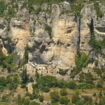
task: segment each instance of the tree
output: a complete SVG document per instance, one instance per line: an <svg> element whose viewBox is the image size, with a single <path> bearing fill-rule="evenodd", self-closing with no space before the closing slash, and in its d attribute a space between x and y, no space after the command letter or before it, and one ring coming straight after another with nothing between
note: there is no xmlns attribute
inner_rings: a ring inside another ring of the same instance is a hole
<svg viewBox="0 0 105 105"><path fill-rule="evenodd" d="M27 63L28 61L28 47L26 47L25 50L24 54L24 58L19 62L19 66L21 67Z"/></svg>
<svg viewBox="0 0 105 105"><path fill-rule="evenodd" d="M27 81L28 83L29 77L27 73L26 69L24 69L21 75L22 80L22 84L26 85Z"/></svg>

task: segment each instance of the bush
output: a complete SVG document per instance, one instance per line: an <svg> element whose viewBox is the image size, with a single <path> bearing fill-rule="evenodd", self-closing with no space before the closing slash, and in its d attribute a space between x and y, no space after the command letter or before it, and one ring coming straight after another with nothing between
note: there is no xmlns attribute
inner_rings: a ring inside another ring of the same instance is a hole
<svg viewBox="0 0 105 105"><path fill-rule="evenodd" d="M100 8L99 3L95 2L94 5L94 7L96 11L97 17L102 17L103 15L103 14Z"/></svg>
<svg viewBox="0 0 105 105"><path fill-rule="evenodd" d="M6 78L4 77L0 77L0 85L1 87L5 87L7 84Z"/></svg>
<svg viewBox="0 0 105 105"><path fill-rule="evenodd" d="M2 95L1 102L8 102L9 100L9 96L8 95L4 95L3 97Z"/></svg>
<svg viewBox="0 0 105 105"><path fill-rule="evenodd" d="M29 80L29 75L28 77L27 70L25 68L22 72L21 76L22 80L22 84L26 85L27 84Z"/></svg>
<svg viewBox="0 0 105 105"><path fill-rule="evenodd" d="M60 92L61 96L66 96L67 94L67 93L66 89L62 89Z"/></svg>
<svg viewBox="0 0 105 105"><path fill-rule="evenodd" d="M105 105L105 96L101 96L99 101L99 105Z"/></svg>
<svg viewBox="0 0 105 105"><path fill-rule="evenodd" d="M41 88L46 87L44 86L51 88L52 87L56 87L57 85L57 79L55 77L51 76L41 76L37 81L38 86Z"/></svg>
<svg viewBox="0 0 105 105"><path fill-rule="evenodd" d="M102 88L104 83L104 81L103 80L99 80L98 82L97 80L96 87L97 88Z"/></svg>
<svg viewBox="0 0 105 105"><path fill-rule="evenodd" d="M64 97L60 98L60 104L64 104L67 105L69 103L69 99L67 97Z"/></svg>
<svg viewBox="0 0 105 105"><path fill-rule="evenodd" d="M3 1L0 1L0 16L2 16L4 12L4 11L6 8L6 6L5 1L1 0Z"/></svg>
<svg viewBox="0 0 105 105"><path fill-rule="evenodd" d="M17 68L15 63L14 62L14 57L18 56L17 55L16 53L11 53L10 55L6 56L2 53L2 50L0 53L0 61L1 59L0 64L3 68L7 68L8 72L15 71L16 69Z"/></svg>
<svg viewBox="0 0 105 105"><path fill-rule="evenodd" d="M62 88L66 88L68 83L67 82L62 80L58 80L57 83L57 87Z"/></svg>
<svg viewBox="0 0 105 105"><path fill-rule="evenodd" d="M81 101L80 100L80 98L79 93L75 93L72 97L72 103L73 103L77 105L77 102Z"/></svg>
<svg viewBox="0 0 105 105"><path fill-rule="evenodd" d="M83 98L84 102L85 103L89 105L92 105L92 97L86 96L81 97Z"/></svg>
<svg viewBox="0 0 105 105"><path fill-rule="evenodd" d="M68 71L68 69L66 70L64 70L60 69L59 72L59 74L64 76L64 74L65 76Z"/></svg>
<svg viewBox="0 0 105 105"><path fill-rule="evenodd" d="M60 97L58 93L59 92L51 92L50 95L52 103L54 103L58 102Z"/></svg>
<svg viewBox="0 0 105 105"><path fill-rule="evenodd" d="M82 52L78 54L75 59L76 67L76 68L79 72L82 68L87 66L89 62L90 59L89 56Z"/></svg>
<svg viewBox="0 0 105 105"><path fill-rule="evenodd" d="M93 79L94 81L93 75L90 73L81 73L80 76L80 81L85 82L83 83L93 84Z"/></svg>
<svg viewBox="0 0 105 105"><path fill-rule="evenodd" d="M77 85L76 85L75 81L72 81L68 82L68 83L67 87L71 89L75 89Z"/></svg>
<svg viewBox="0 0 105 105"><path fill-rule="evenodd" d="M50 90L49 87L46 86L42 88L42 91L47 92L51 91Z"/></svg>
<svg viewBox="0 0 105 105"><path fill-rule="evenodd" d="M34 92L33 94L29 94L29 96L31 100L38 99L39 98L39 94Z"/></svg>
<svg viewBox="0 0 105 105"><path fill-rule="evenodd" d="M81 83L76 87L79 89L91 89L95 87L91 84L85 83Z"/></svg>
<svg viewBox="0 0 105 105"><path fill-rule="evenodd" d="M92 47L93 51L95 51L97 53L101 53L101 50L102 48L105 44L104 38L103 41L100 41L96 40L95 36L92 36L89 41L89 45Z"/></svg>
<svg viewBox="0 0 105 105"><path fill-rule="evenodd" d="M81 10L83 7L82 3L77 3L79 4L75 3L72 3L71 7L72 11L76 14L74 15L81 17Z"/></svg>
<svg viewBox="0 0 105 105"><path fill-rule="evenodd" d="M20 61L19 67L21 67L27 63L28 61L28 47L26 47L25 50L24 54L24 58Z"/></svg>
<svg viewBox="0 0 105 105"><path fill-rule="evenodd" d="M39 96L40 103L41 102L45 101L44 100L44 97L43 96Z"/></svg>

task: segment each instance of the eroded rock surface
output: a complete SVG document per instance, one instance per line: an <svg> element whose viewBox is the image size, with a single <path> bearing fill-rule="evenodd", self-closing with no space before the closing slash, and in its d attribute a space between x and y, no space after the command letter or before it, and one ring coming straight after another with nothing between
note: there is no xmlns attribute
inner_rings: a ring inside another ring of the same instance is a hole
<svg viewBox="0 0 105 105"><path fill-rule="evenodd" d="M24 57L26 47L28 47L28 62L26 65L27 70L30 75L34 75L37 71L41 74L45 75L49 74L50 75L54 75L58 77L61 77L58 72L59 72L59 69L64 69L62 70L68 69L67 78L69 78L69 75L75 66L75 58L79 50L80 52L84 52L92 58L98 60L99 60L100 64L98 65L105 65L105 63L104 59L100 55L96 55L92 52L91 51L92 49L89 44L89 41L91 37L92 23L93 20L93 26L95 34L96 32L96 37L97 39L101 39L105 34L105 14L100 18L97 17L95 9L93 4L85 4L80 12L81 13L81 17L76 16L75 14L71 12L66 12L71 10L71 5L67 2L63 2L65 3L57 4L51 4L53 5L44 4L40 7L38 6L33 6L34 10L36 10L41 7L41 12L40 10L39 13L35 14L29 14L27 10L25 8L21 10L22 9L19 9L17 14L16 17L12 18L8 21L9 20L0 18L0 36L1 40L3 40L7 37L11 38L12 42L12 44L1 41L2 45L6 44L10 45L10 46L14 45L13 50L12 47L8 47L11 48L13 52L17 52L21 59L25 58ZM86 69L86 72L90 69L94 67L94 62L90 63ZM3 53L8 54L8 49L4 46L2 46ZM20 7L19 8L21 8L21 6L19 3ZM103 5L102 8L105 8ZM104 10L103 13L105 13Z"/></svg>

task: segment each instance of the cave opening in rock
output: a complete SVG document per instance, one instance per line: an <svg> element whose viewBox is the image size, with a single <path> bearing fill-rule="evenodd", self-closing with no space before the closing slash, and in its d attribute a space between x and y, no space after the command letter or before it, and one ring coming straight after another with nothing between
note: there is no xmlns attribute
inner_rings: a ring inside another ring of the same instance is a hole
<svg viewBox="0 0 105 105"><path fill-rule="evenodd" d="M100 32L101 32L105 33L105 27L94 27Z"/></svg>

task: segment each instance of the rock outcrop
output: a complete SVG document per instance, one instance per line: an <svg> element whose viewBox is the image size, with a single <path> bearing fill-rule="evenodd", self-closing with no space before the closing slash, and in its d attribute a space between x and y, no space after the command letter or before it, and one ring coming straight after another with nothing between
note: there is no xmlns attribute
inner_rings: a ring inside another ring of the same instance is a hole
<svg viewBox="0 0 105 105"><path fill-rule="evenodd" d="M38 11L39 7L40 11L36 14L31 14L27 13L30 12L25 8L22 9L23 10L18 9L18 11L15 17L10 19L11 20L4 19L0 19L0 36L1 40L3 40L9 37L14 45L13 53L14 52L18 52L16 53L20 56L20 60L24 58L25 48L28 47L28 61L26 65L26 66L28 73L32 75L36 73L36 71L40 73L41 74L46 75L48 74L57 76L62 78L59 73L59 69L64 69L62 70L68 69L67 78L69 78L70 73L76 65L75 64L75 58L79 49L79 52L83 52L90 56L90 58L97 59L98 59L100 63L98 64L103 65L105 65L104 59L103 57L99 55L95 55L91 50L92 50L91 46L89 45L89 41L91 37L91 25L92 19L94 23L93 25L94 31L96 34L96 38L98 39L102 38L105 34L105 14L100 18L97 15L93 4L84 4L84 6L80 12L81 13L81 17L76 16L73 12L72 12L70 3L66 2L62 2L64 3L48 5L49 4L43 4L40 8L39 6L34 6L34 11ZM6 50L5 45L2 50L7 56L8 52L8 48L6 52ZM93 64L90 63L87 68L87 70L94 67ZM102 8L105 8L105 6L102 6ZM20 2L19 6L21 7ZM3 43L5 43L4 40ZM105 13L104 11L102 12ZM79 23L78 21L79 18Z"/></svg>

